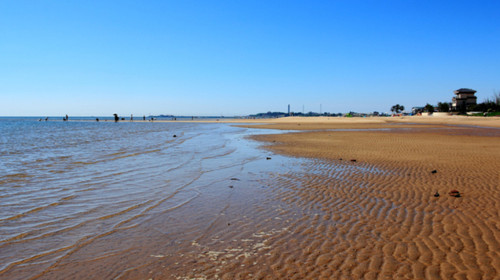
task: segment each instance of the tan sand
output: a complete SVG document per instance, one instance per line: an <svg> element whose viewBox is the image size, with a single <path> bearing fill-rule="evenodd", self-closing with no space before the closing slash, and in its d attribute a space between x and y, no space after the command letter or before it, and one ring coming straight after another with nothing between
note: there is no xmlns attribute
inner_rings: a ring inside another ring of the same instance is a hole
<svg viewBox="0 0 500 280"><path fill-rule="evenodd" d="M263 164L279 164L283 172L258 180L251 169L247 180L218 182L200 189L188 207L168 207L141 224L122 224L120 230L83 242L63 259L34 277L31 268L21 268L0 275L1 279L289 279L499 279L500 275L500 138L499 129L448 126L453 125L472 125L498 127L499 119L463 117L437 120L428 118L330 118L292 118L252 121L256 123L268 122L267 126L257 125L251 126L281 129L320 130L254 137L274 152L294 156L286 161L262 159ZM449 196L448 191L457 189L462 197ZM331 129L353 129L386 129L350 131ZM305 161L294 157L307 157ZM178 197L180 203L187 198ZM441 196L434 197L436 190Z"/></svg>
<svg viewBox="0 0 500 280"><path fill-rule="evenodd" d="M302 130L365 128L376 129L396 128L395 130L369 131L319 131L257 136L253 138L270 144L265 147L281 154L311 158L300 170L291 169L273 178L263 197L251 192L224 210L217 223L210 224L210 231L192 241L191 248L177 249L168 256L177 255L176 261L169 263L163 260L158 279L168 275L183 279L498 279L500 268L500 185L500 135L498 129L448 126L450 122L428 120L429 125L411 125L412 121L401 119L338 119L319 122L312 119L288 119L270 120L268 125L252 125L259 128L293 129L300 126ZM497 126L498 120L471 120L464 118L451 122L457 125ZM457 189L462 197L451 197L448 192ZM126 277L140 278L140 271ZM153 272L159 269L147 267ZM436 190L441 196L434 197Z"/></svg>
<svg viewBox="0 0 500 280"><path fill-rule="evenodd" d="M406 126L415 124L424 125L449 125L470 126L493 127L500 127L500 117L486 117L450 116L439 117L417 116L409 116L405 117L368 117L364 118L328 117L290 117L274 119L250 120L252 122L267 124L272 124L272 126L261 127L264 128L302 130L306 129L311 130L333 128L367 128L394 127L394 125ZM245 120L228 120L228 122L245 122Z"/></svg>
<svg viewBox="0 0 500 280"><path fill-rule="evenodd" d="M294 236L299 236L292 246L297 254L280 262L278 266L289 273L292 266L306 278L359 279L498 279L500 267L500 174L500 134L498 129L491 130L466 127L444 128L440 125L407 130L375 131L327 131L258 136L254 138L272 143L266 147L279 153L296 156L326 159L330 164L319 161L306 169L306 177L293 174L286 179L291 185L296 179L301 184L282 198L300 208L317 209L317 216L297 222L292 231ZM268 127L286 129L300 125L302 129L317 129L328 124L309 123L305 120L294 121L288 120L282 124L273 124ZM453 124L497 126L497 120L471 121L452 120ZM353 124L375 128L386 127L387 123L372 122L368 123L358 120L348 120ZM451 120L424 120L437 124L449 124ZM462 197L453 197L447 194L452 190L458 190ZM331 128L344 128L344 123L331 123ZM405 118L396 121L406 123ZM436 190L441 196L434 197Z"/></svg>
<svg viewBox="0 0 500 280"><path fill-rule="evenodd" d="M403 125L410 125L414 124L427 125L462 125L471 126L494 127L500 127L500 117L486 117L458 116L407 116L403 117L368 117L364 118L358 117L351 118L341 117L290 117L266 119L234 118L180 120L156 120L153 122L186 122L209 123L228 123L273 124L273 126L266 126L266 128L281 129L294 129L298 130L309 129L342 128L371 128L377 124L383 126L391 127L396 124ZM149 120L144 121L140 120L134 120L134 122L149 122ZM308 124L302 128L298 126ZM122 122L129 122L128 119Z"/></svg>

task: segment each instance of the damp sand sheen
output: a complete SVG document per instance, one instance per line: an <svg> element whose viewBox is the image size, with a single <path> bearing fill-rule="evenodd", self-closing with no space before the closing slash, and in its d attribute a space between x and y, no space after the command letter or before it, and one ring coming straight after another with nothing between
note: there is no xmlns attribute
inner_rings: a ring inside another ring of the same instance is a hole
<svg viewBox="0 0 500 280"><path fill-rule="evenodd" d="M37 130L33 135L3 137L2 150L0 203L0 279L498 279L500 267L500 120L479 118L427 119L378 118L363 120L286 118L237 127L228 124L192 123L91 124L83 123L10 123L2 128L2 133ZM453 190L459 191L460 197L448 193ZM26 145L36 139L36 145Z"/></svg>

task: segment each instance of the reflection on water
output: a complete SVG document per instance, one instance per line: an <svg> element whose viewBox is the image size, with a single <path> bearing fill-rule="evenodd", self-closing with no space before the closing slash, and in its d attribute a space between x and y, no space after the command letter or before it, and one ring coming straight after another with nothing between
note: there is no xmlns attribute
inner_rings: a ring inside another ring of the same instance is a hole
<svg viewBox="0 0 500 280"><path fill-rule="evenodd" d="M35 120L19 120L5 119L0 121L0 232L0 271L4 272L22 264L41 263L51 264L72 249L96 237L105 235L118 229L136 227L152 215L185 205L200 195L201 189L240 175L244 166L262 160L268 152L256 149L257 144L244 139L250 132L246 129L222 124L74 122L39 122Z"/></svg>

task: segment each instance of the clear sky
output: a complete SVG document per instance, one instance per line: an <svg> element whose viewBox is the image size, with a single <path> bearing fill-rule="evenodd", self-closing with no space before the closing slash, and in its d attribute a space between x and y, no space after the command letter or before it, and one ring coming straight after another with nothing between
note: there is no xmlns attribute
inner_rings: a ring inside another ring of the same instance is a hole
<svg viewBox="0 0 500 280"><path fill-rule="evenodd" d="M407 108L451 100L454 90L464 87L476 89L480 103L500 89L500 1L406 1L402 0L259 1L186 0L166 1L44 1L0 0L0 116L110 115L115 112L124 115L164 114L187 115L241 115L271 111L286 111L289 103L293 111L319 111L321 104L323 112L386 112L398 102Z"/></svg>

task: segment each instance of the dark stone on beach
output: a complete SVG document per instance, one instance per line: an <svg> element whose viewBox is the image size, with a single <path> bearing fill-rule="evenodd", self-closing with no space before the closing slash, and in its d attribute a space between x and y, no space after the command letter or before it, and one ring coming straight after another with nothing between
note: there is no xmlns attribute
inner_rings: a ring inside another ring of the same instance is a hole
<svg viewBox="0 0 500 280"><path fill-rule="evenodd" d="M358 160L354 159L349 160L352 162L356 162Z"/></svg>
<svg viewBox="0 0 500 280"><path fill-rule="evenodd" d="M430 172L433 174L437 173L437 170L434 170Z"/></svg>
<svg viewBox="0 0 500 280"><path fill-rule="evenodd" d="M177 137L175 134L173 136L174 138Z"/></svg>
<svg viewBox="0 0 500 280"><path fill-rule="evenodd" d="M271 160L271 157L266 157L266 160Z"/></svg>
<svg viewBox="0 0 500 280"><path fill-rule="evenodd" d="M229 188L233 188L232 184L230 187L229 185Z"/></svg>
<svg viewBox="0 0 500 280"><path fill-rule="evenodd" d="M436 194L435 192L434 197L439 197L440 195L436 190Z"/></svg>
<svg viewBox="0 0 500 280"><path fill-rule="evenodd" d="M344 159L340 158L338 159L341 161Z"/></svg>
<svg viewBox="0 0 500 280"><path fill-rule="evenodd" d="M461 197L461 195L459 191L457 190L451 190L449 193L450 196L457 197Z"/></svg>
<svg viewBox="0 0 500 280"><path fill-rule="evenodd" d="M230 223L226 224L229 226L230 226Z"/></svg>
<svg viewBox="0 0 500 280"><path fill-rule="evenodd" d="M240 181L240 179L236 178L231 178L230 180L236 181Z"/></svg>

